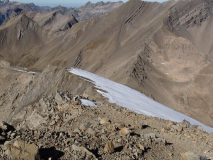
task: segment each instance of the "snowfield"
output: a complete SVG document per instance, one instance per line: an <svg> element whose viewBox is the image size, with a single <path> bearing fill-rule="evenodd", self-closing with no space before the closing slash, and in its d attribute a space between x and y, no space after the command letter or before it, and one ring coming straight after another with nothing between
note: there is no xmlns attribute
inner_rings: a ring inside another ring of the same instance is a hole
<svg viewBox="0 0 213 160"><path fill-rule="evenodd" d="M209 132L213 132L213 128L207 126L194 119L187 116L167 107L153 100L141 93L126 86L112 81L92 73L82 70L74 68L72 68L68 70L69 72L86 78L88 78L84 80L90 81L88 79L92 80L91 81L95 86L97 88L97 92L101 93L104 97L108 98L110 103L115 103L123 107L125 107L137 113L142 114L149 116L157 117L177 122L181 122L184 120L186 120L192 124L202 126L203 130L205 130ZM103 92L99 90L98 89L104 90L107 92Z"/></svg>

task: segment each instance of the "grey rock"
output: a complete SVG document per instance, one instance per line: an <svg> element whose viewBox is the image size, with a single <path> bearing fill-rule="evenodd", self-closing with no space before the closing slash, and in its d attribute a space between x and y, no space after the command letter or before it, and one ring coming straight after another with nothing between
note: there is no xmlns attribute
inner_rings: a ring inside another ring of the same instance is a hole
<svg viewBox="0 0 213 160"><path fill-rule="evenodd" d="M147 138L156 138L156 137L155 133L147 133L149 134L145 134L144 137Z"/></svg>
<svg viewBox="0 0 213 160"><path fill-rule="evenodd" d="M181 158L182 156L183 160L200 160L200 156L195 154L191 152L184 152L186 153L181 153Z"/></svg>
<svg viewBox="0 0 213 160"><path fill-rule="evenodd" d="M83 147L79 147L73 144L72 146L72 150L77 151L82 151L89 155L93 156L95 159L96 156L91 152L87 150L87 149Z"/></svg>
<svg viewBox="0 0 213 160"><path fill-rule="evenodd" d="M182 126L172 125L171 127L175 130L179 132L180 132L184 129L183 128Z"/></svg>

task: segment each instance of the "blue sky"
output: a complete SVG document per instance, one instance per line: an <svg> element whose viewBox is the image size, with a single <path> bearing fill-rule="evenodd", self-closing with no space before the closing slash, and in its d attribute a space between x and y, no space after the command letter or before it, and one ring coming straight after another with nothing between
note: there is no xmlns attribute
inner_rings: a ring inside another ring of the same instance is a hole
<svg viewBox="0 0 213 160"><path fill-rule="evenodd" d="M37 5L44 6L50 6L52 7L60 5L67 7L81 7L79 6L83 5L89 1L89 0L16 0L16 1L24 3L31 3L31 2ZM102 0L90 0L93 4L94 3L101 1ZM105 2L110 1L117 1L115 0L108 0ZM128 0L123 0L123 2L125 2ZM10 0L12 1L14 0Z"/></svg>

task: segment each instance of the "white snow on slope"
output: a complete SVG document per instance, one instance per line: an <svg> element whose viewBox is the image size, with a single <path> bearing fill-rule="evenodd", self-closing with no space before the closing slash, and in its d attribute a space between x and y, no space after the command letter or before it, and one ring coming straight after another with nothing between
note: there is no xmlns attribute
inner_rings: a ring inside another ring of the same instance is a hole
<svg viewBox="0 0 213 160"><path fill-rule="evenodd" d="M23 70L19 69L12 69L19 72L30 73L35 74L37 72Z"/></svg>
<svg viewBox="0 0 213 160"><path fill-rule="evenodd" d="M92 107L93 106L97 106L91 101L83 99L79 99L80 101L83 105Z"/></svg>
<svg viewBox="0 0 213 160"><path fill-rule="evenodd" d="M125 107L137 113L142 114L149 116L158 117L164 119L166 119L177 122L182 122L184 119L188 121L192 124L202 126L204 130L205 130L209 132L213 132L213 128L207 126L201 123L200 122L189 117L176 111L169 108L153 100L141 93L126 86L112 81L92 73L82 70L73 68L69 70L68 71L72 73L86 78L91 80L92 83L98 88L106 91L107 93L97 90L100 93L105 97L107 97L111 103L116 103L121 106Z"/></svg>

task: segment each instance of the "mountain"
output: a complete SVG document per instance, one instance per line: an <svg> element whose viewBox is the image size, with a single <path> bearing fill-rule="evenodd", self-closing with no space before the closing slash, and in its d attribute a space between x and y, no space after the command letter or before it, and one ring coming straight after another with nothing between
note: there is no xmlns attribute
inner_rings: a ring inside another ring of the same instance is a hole
<svg viewBox="0 0 213 160"><path fill-rule="evenodd" d="M47 12L40 12L28 9L17 8L10 11L7 18L0 27L0 137L0 159L117 159L173 159L177 160L202 159L213 159L213 152L212 143L213 139L212 128L213 109L212 90L212 26L212 11L213 5L210 0L182 1L169 1L161 3L136 0L131 0L112 11L96 17L89 17L105 11L99 5L88 2L82 9L82 15L75 9L75 15L69 15L65 8L51 10ZM86 13L90 15L87 20L79 21L77 14L83 18ZM100 5L107 7L101 1Z"/></svg>
<svg viewBox="0 0 213 160"><path fill-rule="evenodd" d="M51 31L58 31L67 30L67 29L72 27L75 24L79 22L73 16L63 15L60 10L58 10L54 11L45 13L38 13L34 16L31 18L41 26Z"/></svg>
<svg viewBox="0 0 213 160"><path fill-rule="evenodd" d="M11 34L7 31L14 23L14 29L18 18L11 19L0 28L0 33L3 44L1 43L2 52L0 58L8 61L15 66L27 67L39 69L43 69L49 64L68 68L75 67L89 71L126 85L141 92L159 102L169 107L187 115L207 125L212 126L211 122L213 113L212 106L213 102L211 97L212 93L212 82L211 33L211 27L212 17L211 13L212 3L204 0L185 2L170 1L162 3L131 0L113 11L100 17L96 17L74 24L71 29L63 31L63 27L70 21L68 17L64 18L66 23L60 25L62 18L56 18L62 16L63 12L55 11L48 13L33 15L30 19L38 25L42 31L35 37L41 37L34 42L28 41L26 37L32 36L30 32L23 35L23 39L17 40L15 49L8 44L14 45L14 38L9 42L10 37L17 37L17 35ZM204 35L209 36L208 43ZM59 30L61 32L53 32Z"/></svg>
<svg viewBox="0 0 213 160"><path fill-rule="evenodd" d="M20 61L21 59L25 59L24 56L29 58L28 59L29 65L34 61L32 57L29 57L29 52L36 49L39 46L43 46L44 42L48 40L48 31L45 30L35 22L24 14L21 14L11 18L8 22L1 26L0 33L1 44L0 42L1 50L1 56L4 56L3 57L14 65ZM14 59L14 61L11 61L12 56Z"/></svg>
<svg viewBox="0 0 213 160"><path fill-rule="evenodd" d="M51 11L53 10L49 7L41 7L37 6L32 3L28 3L28 4L16 2L14 1L10 2L6 2L0 1L0 25L8 18L9 18L10 15L13 11L14 10L18 8L23 9L28 11L45 12Z"/></svg>
<svg viewBox="0 0 213 160"><path fill-rule="evenodd" d="M0 158L9 159L30 159L34 160L41 159L50 159L52 156L55 159L125 159L173 159L178 160L183 159L212 159L213 155L212 150L213 135L203 130L201 126L194 125L185 120L179 123L150 116L138 114L126 108L120 106L115 103L108 103L109 96L114 100L119 96L119 99L125 101L130 100L127 105L131 105L138 102L142 99L131 99L133 92L144 97L142 105L160 105L142 94L123 85L115 83L97 75L93 74L77 69L70 70L76 74L72 74L62 67L48 66L42 71L38 70L31 71L25 68L10 67L7 62L2 63L0 69L0 96L0 114L1 118L0 125ZM130 89L130 97L125 97L128 93L123 96L118 94ZM176 116L181 113L173 113L168 116ZM106 99L102 95L108 96Z"/></svg>
<svg viewBox="0 0 213 160"><path fill-rule="evenodd" d="M14 65L22 60L28 63L28 66L30 66L38 60L36 54L38 51L38 49L51 40L55 38L60 31L64 31L72 27L78 21L72 16L63 15L59 10L46 13L38 13L33 11L29 11L23 10L18 8L13 11L10 16L0 27L0 33L1 40L0 44L1 48L1 57L3 57ZM11 61L11 57L13 57L15 61ZM33 56L28 54L32 52Z"/></svg>
<svg viewBox="0 0 213 160"><path fill-rule="evenodd" d="M0 25L10 16L13 11L14 10L18 8L28 11L40 13L42 14L43 13L54 12L52 11L60 10L64 15L73 16L79 21L87 20L88 19L92 17L98 17L103 15L117 8L123 4L123 2L109 2L105 3L103 2L99 2L94 4L90 2L89 2L85 5L79 8L68 8L61 6L56 7L52 8L47 6L38 6L33 3L28 3L10 2L6 2L0 1Z"/></svg>
<svg viewBox="0 0 213 160"><path fill-rule="evenodd" d="M90 1L84 5L79 8L68 8L60 6L57 7L63 14L68 15L72 15L79 21L83 21L88 19L92 17L100 17L109 12L123 5L123 3L122 1L114 2L103 2L103 1L95 3L91 3Z"/></svg>

